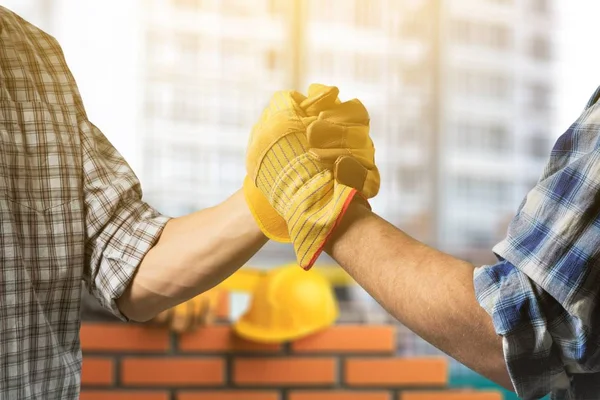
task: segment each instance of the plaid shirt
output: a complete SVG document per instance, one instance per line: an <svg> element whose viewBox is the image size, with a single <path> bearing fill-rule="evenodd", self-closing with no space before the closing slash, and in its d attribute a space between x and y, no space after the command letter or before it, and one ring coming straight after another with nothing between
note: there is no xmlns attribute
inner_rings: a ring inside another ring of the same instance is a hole
<svg viewBox="0 0 600 400"><path fill-rule="evenodd" d="M539 398L549 393L553 399L600 399L600 393L600 231L600 108L598 88L577 121L557 140L544 171L536 186L526 196L509 227L507 237L493 249L499 260L497 264L476 269L474 276L475 289L479 302L492 317L497 333L503 336L505 358L514 385L519 396L525 399Z"/></svg>
<svg viewBox="0 0 600 400"><path fill-rule="evenodd" d="M127 164L98 129L88 120L76 85L57 42L51 37L0 6L0 192L0 349L0 399L78 399L82 361L79 338L82 278L100 303L122 319L115 302L127 286L141 260L157 239L167 219L143 202L139 182Z"/></svg>

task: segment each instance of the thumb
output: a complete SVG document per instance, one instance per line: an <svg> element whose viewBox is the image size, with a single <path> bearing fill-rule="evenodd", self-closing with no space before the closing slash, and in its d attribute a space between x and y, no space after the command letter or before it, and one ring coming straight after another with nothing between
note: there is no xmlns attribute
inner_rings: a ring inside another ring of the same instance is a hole
<svg viewBox="0 0 600 400"><path fill-rule="evenodd" d="M367 199L374 197L378 194L380 185L380 175L377 167L374 164L372 168L365 168L365 166L353 156L341 156L336 160L334 168L334 176L337 182L353 188L359 191Z"/></svg>
<svg viewBox="0 0 600 400"><path fill-rule="evenodd" d="M339 96L339 89L334 86L328 86L320 84L311 84L308 91L308 96L305 100L301 102L300 106L308 116L318 116L320 112L330 108L339 103L338 94Z"/></svg>
<svg viewBox="0 0 600 400"><path fill-rule="evenodd" d="M334 175L336 180L340 183L358 190L361 193L367 176L367 170L361 163L351 156L341 156L336 161L334 167Z"/></svg>

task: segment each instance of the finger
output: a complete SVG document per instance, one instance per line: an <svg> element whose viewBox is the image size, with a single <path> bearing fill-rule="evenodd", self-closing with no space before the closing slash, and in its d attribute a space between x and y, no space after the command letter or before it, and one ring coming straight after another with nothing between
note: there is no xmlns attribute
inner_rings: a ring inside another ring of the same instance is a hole
<svg viewBox="0 0 600 400"><path fill-rule="evenodd" d="M337 124L327 120L318 119L307 128L307 137L310 148L347 148L354 149L371 147L373 146L369 133L369 127L365 125L354 124L350 125L346 124Z"/></svg>
<svg viewBox="0 0 600 400"><path fill-rule="evenodd" d="M209 298L209 308L206 320L206 324L212 324L216 321L219 308L223 299L226 294L226 292L221 289L216 288L211 291Z"/></svg>
<svg viewBox="0 0 600 400"><path fill-rule="evenodd" d="M201 301L198 302L196 306L196 322L195 320L196 326L206 325L206 317L208 313L210 304L209 305L210 301L210 300L208 296L206 295L202 296Z"/></svg>
<svg viewBox="0 0 600 400"><path fill-rule="evenodd" d="M375 165L374 168L368 170L367 176L364 183L362 193L365 198L369 199L375 197L379 193L380 187L380 174L378 169Z"/></svg>
<svg viewBox="0 0 600 400"><path fill-rule="evenodd" d="M370 118L367 110L360 100L356 99L352 99L343 103L336 105L330 109L327 109L321 112L319 116L320 119L325 119L334 123L341 124L354 124L369 125L370 121Z"/></svg>
<svg viewBox="0 0 600 400"><path fill-rule="evenodd" d="M302 101L305 101L306 97L300 93L295 91L279 91L274 93L270 100L269 105L266 110L264 117L268 118L277 113L282 112L295 110Z"/></svg>
<svg viewBox="0 0 600 400"><path fill-rule="evenodd" d="M173 317L171 321L171 329L178 333L182 333L188 330L193 316L193 300L190 300L179 305L175 307L174 313Z"/></svg>
<svg viewBox="0 0 600 400"><path fill-rule="evenodd" d="M330 108L339 103L338 97L339 93L339 89L334 86L329 86L318 84L313 84L309 86L307 99L301 102L300 106L308 116L318 116L323 111Z"/></svg>
<svg viewBox="0 0 600 400"><path fill-rule="evenodd" d="M159 324L163 324L167 323L169 318L170 312L170 310L165 310L157 315L156 317L151 320L152 323Z"/></svg>
<svg viewBox="0 0 600 400"><path fill-rule="evenodd" d="M349 156L342 156L336 160L334 168L334 178L340 183L356 189L361 192L362 192L364 184L366 180L368 171L363 165L353 157Z"/></svg>
<svg viewBox="0 0 600 400"><path fill-rule="evenodd" d="M352 156L341 156L335 163L334 172L334 176L337 182L356 189L367 199L374 197L378 194L380 187L380 177L378 169L374 164L372 168L366 168Z"/></svg>
<svg viewBox="0 0 600 400"><path fill-rule="evenodd" d="M374 148L360 149L334 148L330 149L319 149L315 148L309 150L309 155L314 159L329 166L333 166L340 157L347 156L354 158L366 169L371 169L375 167L374 160Z"/></svg>
<svg viewBox="0 0 600 400"><path fill-rule="evenodd" d="M207 302L205 310L203 314L202 324L205 325L210 325L214 323L216 319L216 301L213 300L215 299L209 298Z"/></svg>

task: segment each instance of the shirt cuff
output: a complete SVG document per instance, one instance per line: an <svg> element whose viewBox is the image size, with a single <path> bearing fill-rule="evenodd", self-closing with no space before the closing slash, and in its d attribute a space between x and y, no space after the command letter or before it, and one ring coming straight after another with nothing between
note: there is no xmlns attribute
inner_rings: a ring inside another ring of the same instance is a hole
<svg viewBox="0 0 600 400"><path fill-rule="evenodd" d="M142 260L151 248L156 244L166 224L171 218L162 215L145 203L137 201L125 207L120 211L118 221L128 221L126 226L121 226L119 230L120 234L110 240L111 244L106 251L94 278L95 296L102 305L122 321L128 322L129 320L118 308L116 300L121 297L129 285Z"/></svg>
<svg viewBox="0 0 600 400"><path fill-rule="evenodd" d="M560 357L559 348L554 342L550 333L547 315L560 315L560 305L513 265L506 260L502 260L494 265L476 268L474 272L474 284L476 297L479 303L491 317L497 334L503 336L503 348L505 360L512 383L518 396L524 399L538 399L553 391L568 390L570 382Z"/></svg>

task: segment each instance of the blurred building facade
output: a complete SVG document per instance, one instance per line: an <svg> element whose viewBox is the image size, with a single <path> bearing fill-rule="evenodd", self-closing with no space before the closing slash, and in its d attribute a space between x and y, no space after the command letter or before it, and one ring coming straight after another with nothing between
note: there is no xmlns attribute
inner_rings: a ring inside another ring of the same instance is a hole
<svg viewBox="0 0 600 400"><path fill-rule="evenodd" d="M553 115L554 69L552 26L554 21L553 0L466 0L460 1L426 0L332 0L328 2L268 0L247 1L153 0L144 2L146 58L144 64L145 107L141 123L144 185L148 200L168 213L178 215L216 204L241 186L244 173L244 152L250 128L273 91L290 87L303 90L313 81L339 85L343 96L358 97L366 104L372 116L372 131L382 178L382 190L372 205L382 216L415 236L448 251L483 262L490 255L489 248L502 237L508 221L524 195L534 185L551 145L549 141ZM292 257L287 251L281 257Z"/></svg>

